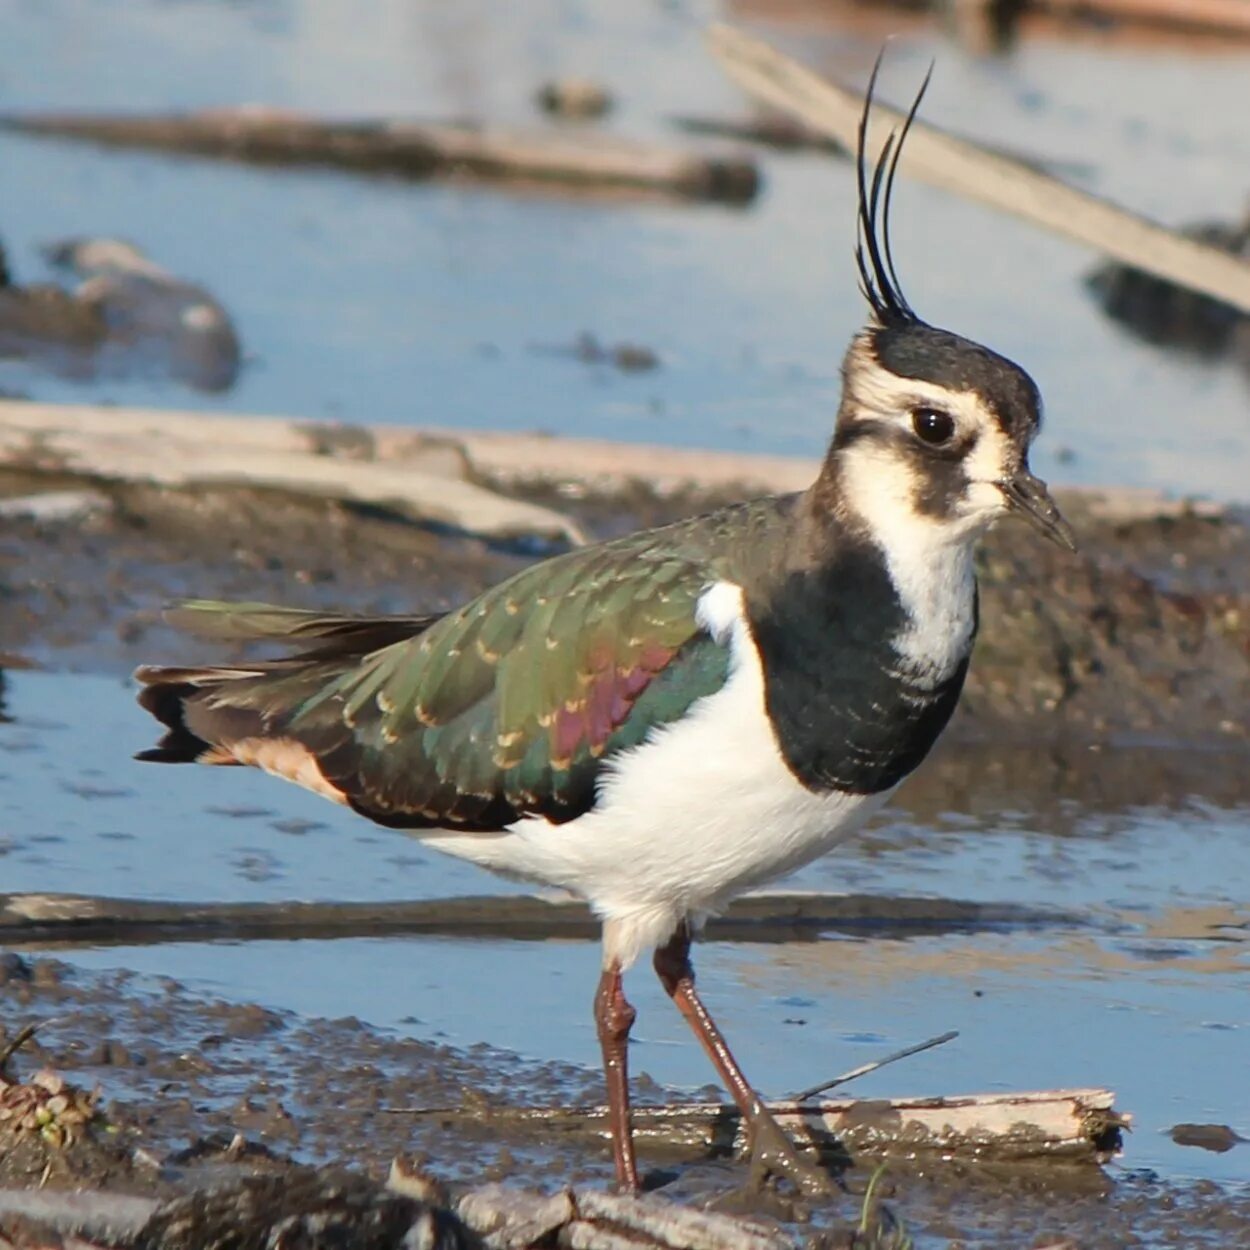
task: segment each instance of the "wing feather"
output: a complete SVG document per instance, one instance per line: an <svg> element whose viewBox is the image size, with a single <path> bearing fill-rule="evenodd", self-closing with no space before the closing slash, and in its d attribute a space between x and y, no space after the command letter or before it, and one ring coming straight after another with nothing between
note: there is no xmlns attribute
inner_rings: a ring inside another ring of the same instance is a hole
<svg viewBox="0 0 1250 1250"><path fill-rule="evenodd" d="M592 808L604 767L725 685L731 656L697 621L699 598L719 579L736 580L741 560L784 545L793 499L760 501L554 558L524 570L456 611L439 617L334 617L255 604L194 603L176 612L177 623L218 640L286 640L303 649L280 659L224 668L142 669L141 702L169 729L161 743L143 757L170 762L261 763L257 742L287 743L286 759L312 759L329 791L380 823L405 827L452 827L470 831L500 830L527 814L564 822Z"/></svg>

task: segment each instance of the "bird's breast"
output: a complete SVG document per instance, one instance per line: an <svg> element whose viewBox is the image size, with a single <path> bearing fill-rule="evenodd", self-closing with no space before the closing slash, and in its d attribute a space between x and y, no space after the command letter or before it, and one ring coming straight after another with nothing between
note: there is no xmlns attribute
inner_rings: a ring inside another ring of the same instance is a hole
<svg viewBox="0 0 1250 1250"><path fill-rule="evenodd" d="M782 756L800 783L812 790L873 794L893 788L924 759L950 718L962 689L975 628L975 582L956 567L918 584L900 586L887 562L871 549L851 551L825 569L792 578L751 613L751 638L760 653L768 712Z"/></svg>

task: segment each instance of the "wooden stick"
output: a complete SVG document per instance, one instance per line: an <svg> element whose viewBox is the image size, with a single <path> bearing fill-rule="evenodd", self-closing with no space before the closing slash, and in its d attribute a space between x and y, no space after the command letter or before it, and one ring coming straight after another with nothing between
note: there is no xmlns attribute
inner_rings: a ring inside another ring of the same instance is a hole
<svg viewBox="0 0 1250 1250"><path fill-rule="evenodd" d="M764 115L742 119L729 119L692 115L676 115L669 118L670 123L678 129L691 134L712 136L784 150L814 150L845 155L849 152L843 145L823 132L810 127L800 120L783 114L770 112Z"/></svg>
<svg viewBox="0 0 1250 1250"><path fill-rule="evenodd" d="M21 1028L17 1033L0 1051L0 1084L4 1083L6 1079L5 1075L8 1063L15 1053L19 1050L40 1030L53 1022L45 1020L37 1022L29 1023Z"/></svg>
<svg viewBox="0 0 1250 1250"><path fill-rule="evenodd" d="M1131 1116L1114 1111L1114 1093L1101 1087L952 1096L825 1100L818 1103L770 1102L766 1104L783 1128L807 1148L847 1163L847 1155L885 1156L922 1166L938 1155L995 1164L1054 1162L1102 1163L1120 1149L1120 1131L1131 1123ZM747 1147L738 1109L722 1102L632 1108L634 1138L657 1148L685 1151ZM443 1126L485 1121L513 1128L531 1128L540 1133L608 1136L608 1108L596 1107L388 1108L389 1113L435 1119Z"/></svg>
<svg viewBox="0 0 1250 1250"><path fill-rule="evenodd" d="M799 457L755 455L523 433L357 425L265 416L215 414L183 410L40 403L0 399L0 445L14 446L11 462L37 469L45 462L35 454L42 445L79 434L105 445L108 437L135 439L151 448L201 446L230 449L242 462L256 452L315 457L316 469L340 460L397 464L426 472L432 458L458 451L465 461L460 473L476 471L504 481L575 479L616 489L641 478L660 490L740 484L755 490L789 491L806 488L816 475L820 462ZM539 514L547 525L551 513L544 509ZM52 456L49 469L59 468Z"/></svg>
<svg viewBox="0 0 1250 1250"><path fill-rule="evenodd" d="M1250 4L1245 0L1032 0L1032 6L1063 14L1086 13L1121 19L1143 21L1176 26L1195 27L1250 34Z"/></svg>
<svg viewBox="0 0 1250 1250"><path fill-rule="evenodd" d="M1023 218L1035 224L1088 244L1122 261L1250 312L1250 263L1184 237L1104 199L1076 189L1040 171L919 122L913 123L899 166L903 173ZM861 94L825 79L757 39L731 27L717 23L709 34L713 50L731 77L753 95L775 107L785 109L849 147L854 145L863 103ZM889 130L901 125L903 115L881 103L874 106L869 149L879 153Z"/></svg>
<svg viewBox="0 0 1250 1250"><path fill-rule="evenodd" d="M303 436L303 450L291 446L302 439L295 425L288 425L284 437L249 436L236 424L234 445L225 444L212 437L213 425L193 413L180 420L153 411L133 421L112 420L108 409L68 408L52 414L36 405L0 404L0 465L57 476L71 475L93 481L145 482L169 486L224 486L270 489L381 506L413 519L450 525L465 531L502 539L533 534L577 544L585 539L574 521L551 508L514 500L457 477L426 472L419 468L315 454L310 448L311 436Z"/></svg>
<svg viewBox="0 0 1250 1250"><path fill-rule="evenodd" d="M178 410L51 404L0 399L0 444L13 439L26 449L12 464L55 477L64 471L53 457L49 464L37 453L40 446L67 431L132 438L155 449L174 443L185 458L187 445L210 447L219 456L228 448L241 464L256 451L312 456L311 470L324 475L327 461L377 462L439 476L470 476L512 486L572 480L607 493L641 482L659 492L724 489L741 494L800 491L810 484L819 470L819 460L791 456L763 455L509 432L357 425L265 416L212 414ZM1224 510L1216 503L1169 498L1152 488L1088 487L1060 491L1065 504L1076 502L1093 516L1121 522L1194 514L1218 517ZM491 517L485 512L477 518L479 530ZM461 462L448 469L448 458ZM81 472L91 477L89 464Z"/></svg>
<svg viewBox="0 0 1250 1250"><path fill-rule="evenodd" d="M487 180L516 179L580 189L630 190L741 203L750 202L759 187L756 165L747 157L709 157L631 141L609 133L529 132L489 126L437 124L398 120L335 121L267 108L229 108L162 116L105 116L75 113L44 113L0 116L0 127L27 133L77 139L111 145L160 149L269 164L315 164L422 178L436 176Z"/></svg>
<svg viewBox="0 0 1250 1250"><path fill-rule="evenodd" d="M528 895L472 896L428 900L364 902L169 902L71 894L0 894L0 941L9 947L60 944L132 944L215 939L286 939L373 936L383 934L497 936L520 940L598 939L600 926L583 902ZM766 943L816 939L831 930L880 933L973 931L986 928L1088 925L1089 917L1023 906L901 896L783 893L750 894L734 901L723 916L710 920L707 930L708 939Z"/></svg>
<svg viewBox="0 0 1250 1250"><path fill-rule="evenodd" d="M692 115L673 115L668 120L673 126L688 133L710 135L787 151L801 150L826 152L849 158L849 152L841 143L827 134L810 126L798 118L770 110L758 116L739 119ZM1001 145L985 145L985 150L1008 158L1028 167L1055 174L1060 172L1078 176L1089 174L1093 168L1089 162L1036 155Z"/></svg>
<svg viewBox="0 0 1250 1250"><path fill-rule="evenodd" d="M879 1070L884 1067L954 1040L959 1036L958 1031L950 1030L919 1043L894 1051L880 1059L859 1065L836 1077L805 1089L793 1095L792 1102L803 1103L850 1081Z"/></svg>

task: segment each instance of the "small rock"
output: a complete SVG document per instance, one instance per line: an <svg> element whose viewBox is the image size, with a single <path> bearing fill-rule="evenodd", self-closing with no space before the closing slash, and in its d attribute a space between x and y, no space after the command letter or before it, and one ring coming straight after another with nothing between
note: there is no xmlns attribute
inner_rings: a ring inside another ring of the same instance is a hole
<svg viewBox="0 0 1250 1250"><path fill-rule="evenodd" d="M106 494L92 490L64 490L45 492L0 500L0 518L26 518L45 524L79 521L92 514L110 509L113 503Z"/></svg>
<svg viewBox="0 0 1250 1250"><path fill-rule="evenodd" d="M4 985L20 983L29 983L32 979L32 969L30 964L14 952L1 952L0 957L0 985Z"/></svg>
<svg viewBox="0 0 1250 1250"><path fill-rule="evenodd" d="M101 1040L93 1050L88 1060L90 1064L97 1066L122 1067L132 1066L133 1058L127 1047L122 1043L110 1038Z"/></svg>
<svg viewBox="0 0 1250 1250"><path fill-rule="evenodd" d="M552 81L542 85L536 94L536 100L540 108L549 113L560 117L583 119L603 116L612 109L614 101L606 88L592 80L575 77L571 77Z"/></svg>
<svg viewBox="0 0 1250 1250"><path fill-rule="evenodd" d="M50 959L39 959L34 962L31 969L31 984L40 988L49 988L59 986L64 979L65 965L59 961Z"/></svg>
<svg viewBox="0 0 1250 1250"><path fill-rule="evenodd" d="M612 349L612 361L618 369L627 372L640 372L653 370L659 367L659 358L653 350L642 345L623 343Z"/></svg>
<svg viewBox="0 0 1250 1250"><path fill-rule="evenodd" d="M199 1192L166 1203L153 1214L134 1244L145 1250L200 1250L205 1246L286 1246L312 1250L336 1250L349 1245L358 1250L393 1250L398 1246L421 1247L425 1250L458 1250L474 1244L468 1231L452 1213L387 1192L364 1177L334 1169L323 1170L303 1169L277 1176L246 1177L234 1183Z"/></svg>
<svg viewBox="0 0 1250 1250"><path fill-rule="evenodd" d="M444 1207L449 1205L450 1199L446 1184L428 1170L419 1159L397 1156L392 1159L386 1184L388 1190L416 1200Z"/></svg>
<svg viewBox="0 0 1250 1250"><path fill-rule="evenodd" d="M1216 1153L1224 1153L1246 1140L1228 1125L1183 1123L1175 1125L1168 1134L1176 1145L1188 1147L1195 1147Z"/></svg>
<svg viewBox="0 0 1250 1250"><path fill-rule="evenodd" d="M495 1184L486 1184L462 1196L456 1212L467 1226L480 1235L489 1250L509 1250L542 1242L574 1219L575 1211L571 1194L567 1190L548 1197Z"/></svg>

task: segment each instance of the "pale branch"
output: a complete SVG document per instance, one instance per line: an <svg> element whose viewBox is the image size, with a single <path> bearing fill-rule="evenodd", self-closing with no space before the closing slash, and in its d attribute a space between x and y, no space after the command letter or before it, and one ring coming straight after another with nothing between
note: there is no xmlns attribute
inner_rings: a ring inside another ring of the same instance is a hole
<svg viewBox="0 0 1250 1250"><path fill-rule="evenodd" d="M82 113L33 113L0 115L0 127L25 133L117 146L156 149L266 164L331 166L368 173L494 181L512 180L572 191L645 194L746 203L754 197L760 182L752 160L737 154L708 155L632 140L600 129L583 133L390 119L337 120L266 107L242 107L163 115L106 116Z"/></svg>
<svg viewBox="0 0 1250 1250"><path fill-rule="evenodd" d="M182 419L155 412L128 422L104 409L68 406L51 411L38 405L0 404L0 465L58 478L73 477L95 482L147 483L170 487L235 487L272 490L385 508L408 518L496 538L536 535L577 544L585 539L575 521L550 508L509 498L448 471L445 463L432 471L417 464L362 459L318 453L312 434L292 423L248 436L239 426L229 427L238 435L228 443L212 436L222 425L191 416Z"/></svg>
<svg viewBox="0 0 1250 1250"><path fill-rule="evenodd" d="M766 1105L785 1131L804 1147L843 1167L857 1158L888 1157L899 1166L923 1166L937 1156L995 1165L1051 1163L1102 1164L1119 1151L1121 1130L1129 1126L1132 1117L1114 1110L1114 1092L1101 1087L949 1096L823 1100L818 1102L770 1101ZM636 1106L631 1111L634 1135L641 1146L661 1152L746 1151L746 1131L736 1108L726 1103L693 1103L680 1105ZM608 1107L474 1107L392 1107L385 1112L437 1121L445 1129L468 1121L551 1135L608 1137Z"/></svg>
<svg viewBox="0 0 1250 1250"><path fill-rule="evenodd" d="M903 173L1025 219L1034 224L1089 245L1121 261L1250 312L1250 263L1213 247L1200 244L1098 196L1077 189L1044 172L917 120L912 126L898 167ZM830 81L758 39L732 27L716 23L710 33L712 48L729 75L754 97L797 116L814 129L853 149L863 104L862 93ZM883 104L874 104L868 143L870 157L881 150L888 133L902 124L902 114Z"/></svg>
<svg viewBox="0 0 1250 1250"><path fill-rule="evenodd" d="M50 486L65 477L106 478L106 473L94 473L89 456L75 464L56 455L57 440L80 433L88 439L115 437L132 445L173 443L197 456L201 448L245 464L255 455L300 458L314 477L341 461L376 465L411 474L512 487L573 481L589 490L617 491L640 482L661 493L685 489L730 489L743 493L783 493L805 489L817 474L820 462L802 457L761 455L502 431L469 431L435 427L413 428L324 422L249 414L212 414L178 410L55 404L0 399L0 462L49 479ZM1117 522L1195 515L1218 516L1223 508L1208 501L1173 499L1151 488L1087 487L1060 490L1061 505L1083 507L1091 516ZM539 528L565 532L572 523L561 514L541 509L522 514ZM481 527L490 521L490 514L473 515L467 523ZM115 481L136 480L122 463ZM531 507L492 493L490 498L521 507Z"/></svg>

